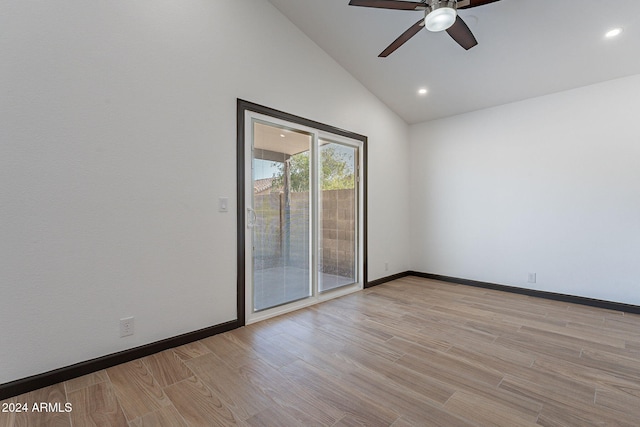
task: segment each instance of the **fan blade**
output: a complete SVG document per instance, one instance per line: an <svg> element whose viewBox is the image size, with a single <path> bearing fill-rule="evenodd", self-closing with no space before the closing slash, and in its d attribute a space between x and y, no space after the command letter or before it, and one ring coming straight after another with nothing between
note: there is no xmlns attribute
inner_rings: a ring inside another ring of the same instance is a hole
<svg viewBox="0 0 640 427"><path fill-rule="evenodd" d="M458 17L457 15L456 20L452 26L446 30L449 35L461 46L466 50L468 50L478 44L477 41L472 33L469 28L459 15Z"/></svg>
<svg viewBox="0 0 640 427"><path fill-rule="evenodd" d="M424 19L421 19L417 22L401 35L384 50L378 57L386 57L388 56L405 43L422 29L424 25Z"/></svg>
<svg viewBox="0 0 640 427"><path fill-rule="evenodd" d="M426 8L425 3L418 3L406 1L394 0L351 0L348 5L355 6L359 6L377 8L400 10L425 10Z"/></svg>
<svg viewBox="0 0 640 427"><path fill-rule="evenodd" d="M457 3L457 9L464 9L476 7L495 2L500 0L459 0Z"/></svg>

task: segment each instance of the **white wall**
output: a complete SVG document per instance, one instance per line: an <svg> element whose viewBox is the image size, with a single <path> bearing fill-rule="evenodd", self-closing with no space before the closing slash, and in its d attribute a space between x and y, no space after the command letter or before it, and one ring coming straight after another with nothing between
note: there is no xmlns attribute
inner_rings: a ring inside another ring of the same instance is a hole
<svg viewBox="0 0 640 427"><path fill-rule="evenodd" d="M5 0L0 6L0 289L0 379L2 383L235 319L236 315L235 202L236 98L241 98L369 136L369 280L408 270L408 127L264 0L196 0L179 2L166 0L52 1ZM118 319L124 316L135 316L136 335L123 339L118 336ZM217 212L217 197L231 198L230 214Z"/></svg>
<svg viewBox="0 0 640 427"><path fill-rule="evenodd" d="M412 126L410 130L411 152L411 180L412 268L417 271L640 305L638 270L640 263L640 104L640 75L630 77L445 119ZM537 273L537 284L527 283L529 271Z"/></svg>

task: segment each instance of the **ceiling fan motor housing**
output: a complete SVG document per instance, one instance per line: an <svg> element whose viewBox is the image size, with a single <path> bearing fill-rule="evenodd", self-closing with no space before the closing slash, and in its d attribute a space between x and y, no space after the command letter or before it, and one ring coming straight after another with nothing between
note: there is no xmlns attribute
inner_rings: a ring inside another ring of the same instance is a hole
<svg viewBox="0 0 640 427"><path fill-rule="evenodd" d="M445 7L456 8L456 5L457 1L455 0L427 0L426 3L427 13L428 13L433 10L441 7Z"/></svg>

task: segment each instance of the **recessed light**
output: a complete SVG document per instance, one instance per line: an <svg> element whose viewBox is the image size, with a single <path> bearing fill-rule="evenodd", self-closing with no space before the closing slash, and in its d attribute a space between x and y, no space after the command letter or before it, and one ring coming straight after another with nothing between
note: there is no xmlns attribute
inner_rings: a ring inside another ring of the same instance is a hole
<svg viewBox="0 0 640 427"><path fill-rule="evenodd" d="M429 92L428 91L426 88L422 88L418 90L418 94L421 95L425 95Z"/></svg>
<svg viewBox="0 0 640 427"><path fill-rule="evenodd" d="M617 36L621 34L622 32L622 28L615 28L605 33L605 37L608 38L612 38Z"/></svg>
<svg viewBox="0 0 640 427"><path fill-rule="evenodd" d="M282 138L285 138L285 134L280 134L281 139Z"/></svg>

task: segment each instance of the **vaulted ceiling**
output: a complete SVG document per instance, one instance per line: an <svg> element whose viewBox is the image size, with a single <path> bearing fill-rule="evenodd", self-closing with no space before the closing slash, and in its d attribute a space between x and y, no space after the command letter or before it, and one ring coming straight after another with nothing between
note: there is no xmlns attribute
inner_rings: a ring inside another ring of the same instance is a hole
<svg viewBox="0 0 640 427"><path fill-rule="evenodd" d="M268 0L302 31L408 123L416 123L490 107L640 73L640 2L636 0L505 0L458 11L477 39L479 44L466 52L444 32L432 33L424 29L387 58L378 58L379 54L402 33L424 16L424 12L367 8L350 6L348 0ZM613 28L622 28L622 34L613 38L606 38L604 33ZM420 87L429 90L425 96L417 94Z"/></svg>

